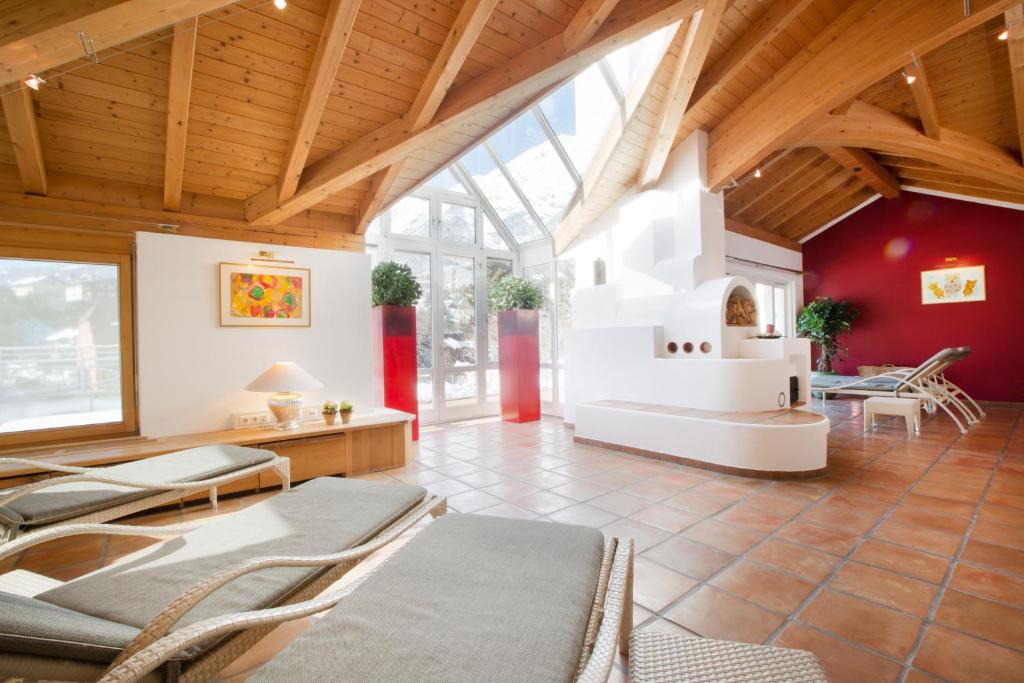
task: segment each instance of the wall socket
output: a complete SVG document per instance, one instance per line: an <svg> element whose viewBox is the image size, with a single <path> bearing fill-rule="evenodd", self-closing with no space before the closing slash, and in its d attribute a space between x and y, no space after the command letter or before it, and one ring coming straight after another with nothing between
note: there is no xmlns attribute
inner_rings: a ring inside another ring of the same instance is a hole
<svg viewBox="0 0 1024 683"><path fill-rule="evenodd" d="M303 406L301 414L301 418L303 421L316 420L321 417L321 408L318 406Z"/></svg>
<svg viewBox="0 0 1024 683"><path fill-rule="evenodd" d="M267 412L254 412L250 413L236 413L232 415L234 429L240 429L262 427L267 427L274 424L274 419L271 413Z"/></svg>

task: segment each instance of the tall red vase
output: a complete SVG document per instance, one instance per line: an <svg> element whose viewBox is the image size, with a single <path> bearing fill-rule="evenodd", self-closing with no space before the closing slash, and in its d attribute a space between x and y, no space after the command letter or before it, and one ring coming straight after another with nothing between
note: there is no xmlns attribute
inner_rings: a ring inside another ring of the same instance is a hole
<svg viewBox="0 0 1024 683"><path fill-rule="evenodd" d="M539 313L535 310L514 310L498 312L500 385L501 391L501 415L503 420L519 423L538 420L540 416L539 353Z"/></svg>
<svg viewBox="0 0 1024 683"><path fill-rule="evenodd" d="M412 440L418 440L417 360L416 353L416 307L383 305L374 307L374 363L377 403L386 407L417 415L412 424Z"/></svg>

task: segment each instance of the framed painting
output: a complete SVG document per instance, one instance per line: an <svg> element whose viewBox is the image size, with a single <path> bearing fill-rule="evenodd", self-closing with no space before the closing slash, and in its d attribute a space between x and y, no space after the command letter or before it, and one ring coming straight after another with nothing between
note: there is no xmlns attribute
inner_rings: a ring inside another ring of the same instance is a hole
<svg viewBox="0 0 1024 683"><path fill-rule="evenodd" d="M283 267L260 264L222 263L219 267L220 299L220 326L273 327L307 327L311 326L310 303L310 269Z"/></svg>
<svg viewBox="0 0 1024 683"><path fill-rule="evenodd" d="M921 272L921 295L923 304L938 304L982 301L986 299L985 266L965 266L963 267L946 268Z"/></svg>

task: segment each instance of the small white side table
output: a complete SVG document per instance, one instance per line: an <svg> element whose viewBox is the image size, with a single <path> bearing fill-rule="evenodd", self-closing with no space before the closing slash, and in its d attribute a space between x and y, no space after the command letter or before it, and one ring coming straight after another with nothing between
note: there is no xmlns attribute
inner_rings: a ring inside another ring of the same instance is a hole
<svg viewBox="0 0 1024 683"><path fill-rule="evenodd" d="M902 398L870 397L864 401L864 428L866 432L875 429L875 415L901 416L905 419L908 435L912 436L915 432L920 433L921 419L921 400L916 398Z"/></svg>

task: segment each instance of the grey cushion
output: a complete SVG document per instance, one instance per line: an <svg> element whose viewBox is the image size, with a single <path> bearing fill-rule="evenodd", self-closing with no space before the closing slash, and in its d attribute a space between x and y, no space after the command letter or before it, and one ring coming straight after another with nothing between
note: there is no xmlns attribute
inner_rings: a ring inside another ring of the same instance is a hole
<svg viewBox="0 0 1024 683"><path fill-rule="evenodd" d="M182 483L215 477L268 461L274 457L274 453L266 450L232 445L216 445L194 448L100 469L103 474L118 478L160 483ZM43 525L79 516L156 494L135 488L98 483L81 482L56 485L18 499L5 506L0 506L0 518L15 520L20 517L24 526Z"/></svg>
<svg viewBox="0 0 1024 683"><path fill-rule="evenodd" d="M893 392L898 384L896 379L883 377L863 378L856 376L846 376L816 373L812 373L811 389L829 389L861 380L857 385L848 388L852 390L867 390L889 392Z"/></svg>
<svg viewBox="0 0 1024 683"><path fill-rule="evenodd" d="M136 628L83 614L38 600L0 592L0 652L14 652L31 655L56 656L67 659L101 662L109 662L139 633Z"/></svg>
<svg viewBox="0 0 1024 683"><path fill-rule="evenodd" d="M38 595L37 599L100 618L140 628L177 596L202 579L253 558L271 555L321 555L340 551L371 538L422 499L426 493L422 487L322 477L276 495L256 505L215 520L183 536L137 552L113 566L99 570ZM203 601L178 624L184 626L212 616L255 609L275 604L323 570L307 568L275 568L257 572L235 580Z"/></svg>
<svg viewBox="0 0 1024 683"><path fill-rule="evenodd" d="M469 683L570 681L574 678L595 593L604 539L598 530L560 524L455 514L436 520L385 563L354 592L248 680L264 682L324 680Z"/></svg>

